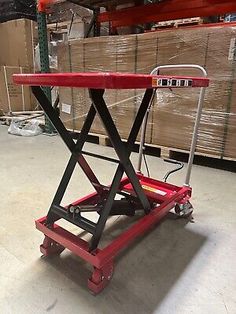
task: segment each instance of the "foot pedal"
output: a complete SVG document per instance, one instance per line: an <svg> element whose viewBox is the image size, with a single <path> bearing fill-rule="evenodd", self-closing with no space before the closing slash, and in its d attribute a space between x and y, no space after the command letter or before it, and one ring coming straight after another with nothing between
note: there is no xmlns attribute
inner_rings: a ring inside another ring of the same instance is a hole
<svg viewBox="0 0 236 314"><path fill-rule="evenodd" d="M110 215L119 215L134 216L136 211L138 210L142 210L142 205L130 199L122 198L124 199L119 200L115 200L113 203L112 208L110 212Z"/></svg>

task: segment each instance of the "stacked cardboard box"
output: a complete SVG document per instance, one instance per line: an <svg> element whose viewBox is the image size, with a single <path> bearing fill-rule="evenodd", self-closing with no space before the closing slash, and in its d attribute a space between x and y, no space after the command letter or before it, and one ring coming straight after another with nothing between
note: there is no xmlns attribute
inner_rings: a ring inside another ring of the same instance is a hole
<svg viewBox="0 0 236 314"><path fill-rule="evenodd" d="M12 21L0 24L1 51L0 54L0 65L14 66L33 67L34 63L34 46L37 40L37 33L34 22L24 19L21 19Z"/></svg>
<svg viewBox="0 0 236 314"><path fill-rule="evenodd" d="M232 72L235 62L229 59L231 39L236 37L236 28L232 27L199 27L186 30L177 30L173 32L164 31L159 34L158 57L158 64L177 64L192 63L201 65L205 67L211 80L210 87L207 89L199 133L197 151L205 154L214 155L218 157L224 156L225 130L225 125L229 108L229 99L232 92ZM161 91L154 112L154 123L152 143L170 147L189 150L190 145L197 102L198 90L192 89L193 90ZM189 72L190 76L198 73Z"/></svg>
<svg viewBox="0 0 236 314"><path fill-rule="evenodd" d="M30 87L26 86L20 86L13 83L12 79L12 75L14 74L27 73L31 72L29 68L21 67L10 67L2 66L0 69L0 109L5 113L13 111L27 111L35 109L33 106L35 103L33 96L30 90Z"/></svg>
<svg viewBox="0 0 236 314"><path fill-rule="evenodd" d="M60 70L77 71L110 71L140 73L149 73L156 65L171 64L197 64L205 67L211 80L210 87L207 89L201 122L197 150L203 154L213 155L220 158L225 157L236 158L236 137L235 116L236 108L234 96L236 92L236 71L235 50L236 26L225 25L221 26L206 26L160 31L146 34L96 38L76 41L70 43L70 58L70 68L65 60L59 57L59 62L62 66ZM185 150L189 150L196 111L199 89L181 89L176 90L159 90L155 99L154 107L150 116L147 131L147 142L157 145ZM144 90L126 90L124 91L109 91L107 99L112 114L122 137L127 138L131 125L139 106ZM71 105L76 115L67 116L67 120L76 121L77 116L81 114L85 117L88 107L89 99L86 91L80 92L76 89L75 94L80 93L81 97L75 102L75 99L71 99ZM198 76L199 72L190 70L180 71L173 71L176 75L180 74ZM92 131L104 135L103 128L97 120ZM79 129L75 122L69 128ZM79 66L83 59L83 65Z"/></svg>
<svg viewBox="0 0 236 314"><path fill-rule="evenodd" d="M15 111L34 110L36 106L36 102L28 87L15 86L12 81L12 75L16 73L32 73L34 66L34 46L37 39L37 34L34 22L24 19L19 19L21 20L11 21L0 24L1 51L0 52L0 108L6 113L10 111Z"/></svg>
<svg viewBox="0 0 236 314"><path fill-rule="evenodd" d="M131 72L135 71L134 43L136 36L127 41L127 36L120 36L118 37L104 37L74 41L70 42L69 45L61 45L58 50L59 52L59 71L69 71L76 72L81 71L92 72L105 71L109 72L124 71L129 67ZM61 107L61 117L67 127L71 129L79 129L86 116L90 102L88 91L81 89L73 89L73 97L68 98L69 93L68 89L60 89ZM104 97L109 107L109 110L118 127L121 131L121 136L126 138L128 133L128 126L132 121L135 113L134 96L134 92L130 91L126 91L106 90ZM99 117L96 117L92 127L92 132L100 134L106 134L106 132L101 124ZM69 106L65 107L64 102L65 97Z"/></svg>
<svg viewBox="0 0 236 314"><path fill-rule="evenodd" d="M116 37L104 37L74 41L67 44L61 44L58 49L59 71L64 72L97 72L101 71L112 72L137 72L137 59L134 52L137 48L137 36L120 36ZM136 114L144 91L120 90L105 90L104 98L108 105L109 110L120 133L122 138L127 138L133 121ZM91 101L90 101L87 89L72 89L60 88L61 117L67 128L79 131L88 111ZM107 134L97 115L93 124L91 131L98 134ZM151 122L146 134L149 144L151 141Z"/></svg>

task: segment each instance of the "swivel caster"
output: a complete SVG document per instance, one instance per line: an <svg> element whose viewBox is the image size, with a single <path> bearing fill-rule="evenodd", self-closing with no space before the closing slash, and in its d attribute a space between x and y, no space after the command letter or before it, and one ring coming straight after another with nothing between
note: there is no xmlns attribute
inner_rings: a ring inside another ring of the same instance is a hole
<svg viewBox="0 0 236 314"><path fill-rule="evenodd" d="M186 218L191 217L193 211L193 207L192 205L188 200L186 203L182 204L176 204L174 209L176 214L180 217L182 218Z"/></svg>

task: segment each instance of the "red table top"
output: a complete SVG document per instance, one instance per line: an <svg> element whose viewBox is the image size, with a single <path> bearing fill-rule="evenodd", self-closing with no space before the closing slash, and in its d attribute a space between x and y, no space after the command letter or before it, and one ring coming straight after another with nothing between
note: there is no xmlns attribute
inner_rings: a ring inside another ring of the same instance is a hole
<svg viewBox="0 0 236 314"><path fill-rule="evenodd" d="M97 89L132 89L165 88L202 87L207 87L209 84L209 79L201 77L171 76L138 74L122 73L108 73L104 72L94 73L91 72L87 73L70 73L36 74L14 74L13 79L14 83L23 85L40 86L56 86L71 87Z"/></svg>

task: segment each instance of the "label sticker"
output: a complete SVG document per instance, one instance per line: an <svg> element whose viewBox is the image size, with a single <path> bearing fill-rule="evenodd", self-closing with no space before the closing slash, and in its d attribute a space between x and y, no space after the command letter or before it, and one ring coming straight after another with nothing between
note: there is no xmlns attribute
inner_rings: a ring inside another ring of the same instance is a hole
<svg viewBox="0 0 236 314"><path fill-rule="evenodd" d="M157 78L152 78L152 87L157 87L158 86L158 82Z"/></svg>
<svg viewBox="0 0 236 314"><path fill-rule="evenodd" d="M62 103L61 111L68 114L71 114L71 105L69 104Z"/></svg>
<svg viewBox="0 0 236 314"><path fill-rule="evenodd" d="M145 190L158 194L164 196L168 193L167 192L154 188L150 186L144 185L142 185L142 188Z"/></svg>
<svg viewBox="0 0 236 314"><path fill-rule="evenodd" d="M185 79L167 78L163 77L165 78L152 78L152 87L170 87L168 88L177 87L191 87L192 85L192 80L190 79Z"/></svg>

